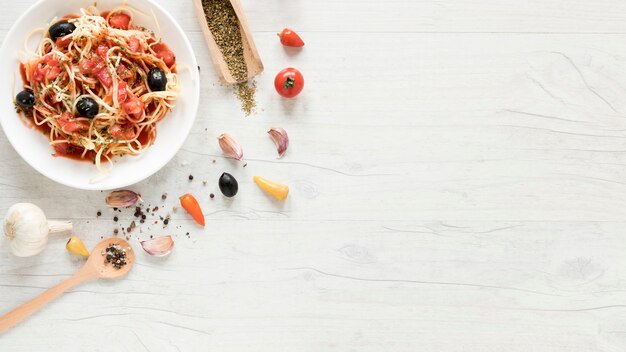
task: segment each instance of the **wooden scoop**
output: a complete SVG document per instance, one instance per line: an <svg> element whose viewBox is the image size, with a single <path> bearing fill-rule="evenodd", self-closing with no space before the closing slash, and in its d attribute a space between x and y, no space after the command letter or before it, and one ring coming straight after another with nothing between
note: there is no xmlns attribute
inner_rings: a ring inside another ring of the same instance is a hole
<svg viewBox="0 0 626 352"><path fill-rule="evenodd" d="M246 79L241 81L235 80L228 67L221 51L215 40L213 35L209 29L202 4L202 0L193 0L194 6L207 44L214 64L221 80L229 84L232 84L244 82L251 78L256 76L263 72L264 67L256 47L244 13L243 9L239 0L223 0L230 1L239 21L239 28L241 33L244 52L244 57L247 67L248 75Z"/></svg>
<svg viewBox="0 0 626 352"><path fill-rule="evenodd" d="M131 269L135 260L135 253L127 242L118 238L109 238L102 241L96 245L87 261L81 270L71 277L42 293L30 301L4 315L0 319L0 333L4 332L39 310L45 305L53 300L69 289L83 282L101 278L111 279L123 276ZM127 264L119 269L116 269L110 264L105 263L104 250L112 244L118 244L121 248L126 250Z"/></svg>

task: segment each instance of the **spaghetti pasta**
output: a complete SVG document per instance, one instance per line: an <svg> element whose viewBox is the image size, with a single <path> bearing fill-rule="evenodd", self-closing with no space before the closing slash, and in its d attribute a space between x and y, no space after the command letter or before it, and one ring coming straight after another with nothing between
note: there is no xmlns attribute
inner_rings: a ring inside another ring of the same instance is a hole
<svg viewBox="0 0 626 352"><path fill-rule="evenodd" d="M153 144L157 135L157 125L175 105L179 87L174 54L162 40L147 29L133 25L134 10L128 6L117 7L108 12L100 13L96 7L92 6L81 10L81 15L68 15L54 22L44 34L32 58L26 61L24 52L20 56L20 71L24 85L24 91L34 98L32 106L24 99L16 99L16 104L37 127L47 135L56 155L92 161L101 172L105 171L102 166L103 162L111 163L113 157L140 154Z"/></svg>

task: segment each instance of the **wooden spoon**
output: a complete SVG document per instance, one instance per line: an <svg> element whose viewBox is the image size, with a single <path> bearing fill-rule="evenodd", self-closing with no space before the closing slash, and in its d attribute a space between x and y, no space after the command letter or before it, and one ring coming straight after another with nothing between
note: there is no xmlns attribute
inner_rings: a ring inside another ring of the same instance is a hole
<svg viewBox="0 0 626 352"><path fill-rule="evenodd" d="M53 300L69 289L83 282L101 278L111 279L123 276L131 269L135 260L135 253L127 242L119 238L109 238L102 241L96 245L87 261L81 270L71 277L42 293L30 301L0 317L0 333L4 332L39 310L45 305ZM104 252L107 247L114 244L118 244L121 248L126 250L127 260L127 264L120 269L116 269L110 264L105 263Z"/></svg>
<svg viewBox="0 0 626 352"><path fill-rule="evenodd" d="M229 84L232 84L244 82L251 78L256 76L263 72L264 67L256 47L244 13L243 9L239 0L224 0L230 2L239 20L239 28L242 35L242 40L244 52L244 57L247 67L248 75L245 80L238 81L234 79L227 65L223 55L212 34L207 23L204 10L202 4L202 0L193 0L194 5L199 22L204 34L205 40L209 48L210 54L219 76L221 80Z"/></svg>

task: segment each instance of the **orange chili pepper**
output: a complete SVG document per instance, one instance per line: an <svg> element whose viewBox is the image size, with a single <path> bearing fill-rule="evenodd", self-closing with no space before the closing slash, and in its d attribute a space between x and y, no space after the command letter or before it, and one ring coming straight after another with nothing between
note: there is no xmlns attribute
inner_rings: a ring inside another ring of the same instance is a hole
<svg viewBox="0 0 626 352"><path fill-rule="evenodd" d="M193 195L189 194L185 194L179 198L182 206L193 218L200 226L205 226L205 221L203 213L201 208L198 202Z"/></svg>

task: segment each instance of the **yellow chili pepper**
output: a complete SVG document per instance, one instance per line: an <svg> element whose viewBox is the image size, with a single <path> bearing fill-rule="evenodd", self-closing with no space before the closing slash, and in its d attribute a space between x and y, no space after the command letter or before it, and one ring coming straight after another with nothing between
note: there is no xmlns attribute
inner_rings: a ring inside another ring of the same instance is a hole
<svg viewBox="0 0 626 352"><path fill-rule="evenodd" d="M285 185L274 182L266 179L259 176L254 176L253 179L258 186L267 194L278 200L284 200L287 198L289 191L289 187Z"/></svg>
<svg viewBox="0 0 626 352"><path fill-rule="evenodd" d="M71 253L85 257L89 257L90 254L83 243L79 238L75 236L71 236L67 242L66 245L66 249Z"/></svg>

